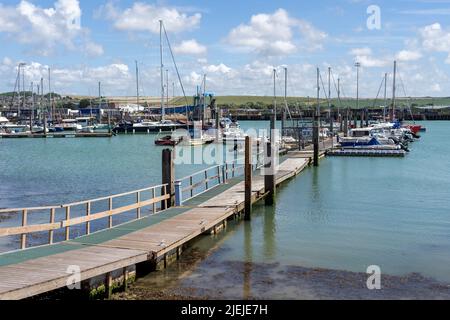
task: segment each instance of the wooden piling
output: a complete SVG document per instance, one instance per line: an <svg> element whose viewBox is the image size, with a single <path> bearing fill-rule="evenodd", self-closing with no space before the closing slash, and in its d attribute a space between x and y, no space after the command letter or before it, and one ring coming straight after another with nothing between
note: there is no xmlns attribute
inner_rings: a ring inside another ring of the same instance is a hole
<svg viewBox="0 0 450 320"><path fill-rule="evenodd" d="M162 201L161 206L162 209L166 209L172 207L174 204L174 183L175 175L173 157L173 153L171 149L164 149L162 152L162 184L167 184L167 191L171 195L166 207L166 201ZM166 193L164 187L162 189L162 194Z"/></svg>
<svg viewBox="0 0 450 320"><path fill-rule="evenodd" d="M252 198L251 200L252 194L252 144L251 137L246 135L245 142L245 165L244 169L245 173L245 220L251 220L252 203Z"/></svg>
<svg viewBox="0 0 450 320"><path fill-rule="evenodd" d="M313 134L313 143L314 149L313 162L314 166L318 166L319 164L319 121L318 116L316 113L314 117Z"/></svg>
<svg viewBox="0 0 450 320"><path fill-rule="evenodd" d="M274 165L273 162L274 158L272 154L273 153L272 146L272 142L267 142L266 145L265 157L264 162L265 160L264 173L264 181L265 191L267 194L265 200L265 205L273 205L275 202L275 196L276 190L274 170L272 166Z"/></svg>

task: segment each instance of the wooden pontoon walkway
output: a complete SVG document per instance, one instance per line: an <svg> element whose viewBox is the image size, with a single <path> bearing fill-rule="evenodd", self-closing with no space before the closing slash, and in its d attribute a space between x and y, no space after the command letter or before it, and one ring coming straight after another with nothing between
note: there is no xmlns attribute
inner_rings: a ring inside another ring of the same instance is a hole
<svg viewBox="0 0 450 320"><path fill-rule="evenodd" d="M228 218L241 212L244 207L244 182L242 177L231 179L185 202L182 206L170 208L164 211L111 228L74 239L50 245L26 249L0 255L0 299L22 299L67 286L69 266L76 266L80 268L82 281L114 272L147 261L161 261L165 264L167 254L180 250L185 243L201 234L214 231L224 226ZM282 159L276 179L278 185L301 172L310 162L310 157L295 153ZM256 201L264 197L264 178L255 172L252 185L252 200Z"/></svg>

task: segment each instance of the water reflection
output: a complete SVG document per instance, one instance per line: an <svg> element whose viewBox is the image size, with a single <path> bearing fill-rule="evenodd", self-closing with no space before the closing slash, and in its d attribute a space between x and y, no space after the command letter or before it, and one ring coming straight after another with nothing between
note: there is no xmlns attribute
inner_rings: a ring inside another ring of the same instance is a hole
<svg viewBox="0 0 450 320"><path fill-rule="evenodd" d="M276 211L274 206L263 206L259 209L263 211L263 216L264 220L263 225L263 251L264 257L268 260L273 260L275 256L276 252L276 241L275 237L276 233Z"/></svg>
<svg viewBox="0 0 450 320"><path fill-rule="evenodd" d="M243 299L249 299L251 295L251 276L253 260L252 232L252 226L250 221L244 223L244 255L245 259L243 279Z"/></svg>

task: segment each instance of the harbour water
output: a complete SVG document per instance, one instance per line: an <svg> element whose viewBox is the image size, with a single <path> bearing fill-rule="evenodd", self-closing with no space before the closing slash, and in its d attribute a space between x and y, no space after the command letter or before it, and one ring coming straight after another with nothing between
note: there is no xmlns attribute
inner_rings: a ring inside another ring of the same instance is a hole
<svg viewBox="0 0 450 320"><path fill-rule="evenodd" d="M448 193L450 189L450 145L448 141L448 122L423 122L429 132L422 134L422 139L411 146L412 152L402 159L366 158L331 158L323 160L319 168L310 168L278 190L277 204L273 207L255 206L252 222L231 223L226 233L216 238L206 237L196 242L191 250L199 253L199 260L181 267L176 265L164 272L138 281L137 287L143 289L157 284L162 288L174 285L178 288L196 288L200 296L215 283L234 282L222 275L228 275L237 282L247 284L247 289L224 286L223 297L250 297L249 292L263 292L269 286L265 297L295 298L302 295L308 297L308 292L298 292L294 285L275 286L261 285L261 281L271 281L282 273L289 274L322 268L342 272L365 273L368 266L375 265L380 267L383 274L410 278L411 273L435 279L439 283L450 283L450 197ZM153 145L154 136L140 135L124 135L109 139L36 139L0 140L0 208L44 205L75 201L128 191L160 183L161 148ZM198 170L198 166L181 166L176 168L177 176L181 177ZM267 127L267 122L243 122L242 128ZM259 277L259 282L245 281L245 277L254 279Z"/></svg>

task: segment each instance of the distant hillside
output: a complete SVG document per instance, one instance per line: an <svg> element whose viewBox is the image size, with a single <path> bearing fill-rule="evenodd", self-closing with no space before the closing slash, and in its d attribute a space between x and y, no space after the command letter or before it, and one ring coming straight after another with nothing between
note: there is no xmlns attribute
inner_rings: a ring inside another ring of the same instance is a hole
<svg viewBox="0 0 450 320"><path fill-rule="evenodd" d="M0 93L0 97L13 97L15 94L17 97L17 91L16 93L12 92L6 92L4 93ZM56 98L61 98L61 95L56 93L53 93L52 91L52 96ZM25 95L27 96L31 96L31 91L25 91ZM45 96L43 97L48 97L49 95L49 93L47 93L43 95ZM21 92L21 95L23 95L23 92Z"/></svg>
<svg viewBox="0 0 450 320"><path fill-rule="evenodd" d="M216 96L216 104L223 108L234 109L238 108L247 109L268 109L273 107L273 97L269 96ZM397 98L397 106L408 106L410 102L412 107L435 106L450 106L450 97L415 97L410 100L403 98ZM315 97L288 97L287 101L290 107L308 107L315 106L317 102ZM134 96L111 96L109 97L101 97L112 103L121 104L135 104L138 99ZM337 107L345 107L356 108L357 103L355 98L342 99L339 101L335 97L331 101L332 106ZM359 107L362 108L378 107L384 104L382 98L375 101L373 99L359 99ZM144 96L139 98L139 103L144 105L157 106L160 104L160 97ZM99 97L93 96L70 95L68 97L71 102L76 102L85 99L91 99L95 100ZM186 100L182 97L177 97L170 99L169 104L174 105L184 105ZM10 97L15 93L9 92L4 93L0 93L0 98ZM281 106L284 102L284 97L277 97L277 104ZM319 101L324 108L328 103L324 98ZM193 98L188 95L187 100L189 104L193 104ZM52 93L53 97L61 98L61 94ZM31 95L31 92L26 92L27 97ZM48 99L48 92L44 97ZM390 104L390 98L387 103Z"/></svg>

